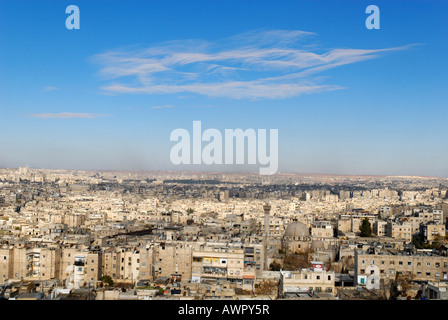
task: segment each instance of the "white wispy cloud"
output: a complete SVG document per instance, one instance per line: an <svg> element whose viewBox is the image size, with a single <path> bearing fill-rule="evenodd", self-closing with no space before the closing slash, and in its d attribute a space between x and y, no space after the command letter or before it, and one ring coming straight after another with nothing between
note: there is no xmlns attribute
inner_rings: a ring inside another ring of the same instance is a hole
<svg viewBox="0 0 448 320"><path fill-rule="evenodd" d="M28 115L30 117L42 119L71 119L75 118L90 119L105 117L109 117L111 115L106 114L84 113L72 113L67 112L63 113L36 113Z"/></svg>
<svg viewBox="0 0 448 320"><path fill-rule="evenodd" d="M154 106L150 108L152 109L160 109L173 108L173 106L171 105L163 105L159 106Z"/></svg>
<svg viewBox="0 0 448 320"><path fill-rule="evenodd" d="M338 48L324 51L312 43L304 43L317 35L310 32L295 30L255 30L214 42L199 40L171 41L140 50L113 50L93 56L92 61L101 65L99 73L108 83L102 87L105 93L120 94L130 93L153 94L173 94L190 93L214 97L226 97L238 99L279 99L300 95L342 89L339 85L322 83L317 74L336 67L376 58L387 52L406 49L406 47L367 49Z"/></svg>
<svg viewBox="0 0 448 320"><path fill-rule="evenodd" d="M47 86L43 88L44 93L45 92L49 92L59 90L61 89L59 87L51 86Z"/></svg>

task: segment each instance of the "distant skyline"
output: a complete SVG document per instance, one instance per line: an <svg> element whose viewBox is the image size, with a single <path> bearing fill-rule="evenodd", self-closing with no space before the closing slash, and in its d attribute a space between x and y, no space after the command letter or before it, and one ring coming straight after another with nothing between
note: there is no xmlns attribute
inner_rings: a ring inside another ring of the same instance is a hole
<svg viewBox="0 0 448 320"><path fill-rule="evenodd" d="M0 167L17 167L27 165L34 168L113 170L258 172L257 165L173 165L170 161L170 132L178 128L192 130L192 121L201 120L204 129L279 129L279 172L346 175L392 175L448 177L448 105L446 53L448 49L448 3L444 1L238 1L110 1L100 0L78 1L32 1L2 0L0 7ZM365 26L366 6L376 4L381 9L381 30L368 30ZM72 4L79 6L81 22L79 30L67 30L65 8Z"/></svg>

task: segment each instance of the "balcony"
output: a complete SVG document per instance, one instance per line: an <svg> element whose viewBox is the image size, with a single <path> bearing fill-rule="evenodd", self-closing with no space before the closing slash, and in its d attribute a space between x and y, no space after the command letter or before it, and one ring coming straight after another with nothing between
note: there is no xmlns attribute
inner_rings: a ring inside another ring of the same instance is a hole
<svg viewBox="0 0 448 320"><path fill-rule="evenodd" d="M227 274L227 270L226 268L210 267L204 267L202 271L203 275L209 276L220 277L225 277Z"/></svg>

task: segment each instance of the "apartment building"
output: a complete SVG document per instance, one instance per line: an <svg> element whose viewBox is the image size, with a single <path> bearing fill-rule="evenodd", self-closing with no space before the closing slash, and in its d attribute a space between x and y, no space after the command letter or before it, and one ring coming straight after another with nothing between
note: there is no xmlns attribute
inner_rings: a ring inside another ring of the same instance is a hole
<svg viewBox="0 0 448 320"><path fill-rule="evenodd" d="M170 277L174 275L180 276L184 279L191 279L192 275L192 263L193 251L196 244L191 242L183 241L175 242L177 241L169 241L165 242L159 242L153 245L153 259L154 277Z"/></svg>
<svg viewBox="0 0 448 320"><path fill-rule="evenodd" d="M358 279L358 276L364 276L369 274L373 271L367 269L370 266L378 266L380 279L387 280L394 279L396 273L408 274L413 276L415 280L430 281L438 281L443 279L447 279L448 267L448 257L444 256L435 255L425 251L419 251L415 253L403 252L398 252L394 254L387 251L379 251L377 250L373 253L368 253L369 251L355 249L354 267L355 279Z"/></svg>
<svg viewBox="0 0 448 320"><path fill-rule="evenodd" d="M280 276L279 289L279 294L284 295L290 293L319 292L323 292L330 293L334 295L336 294L335 283L335 273L332 271L326 271L322 263L322 262L315 261L312 268L295 271L282 271Z"/></svg>
<svg viewBox="0 0 448 320"><path fill-rule="evenodd" d="M432 244L436 239L441 238L445 237L446 233L446 228L444 224L428 223L427 225L423 225L421 228L421 232L424 238L427 243Z"/></svg>
<svg viewBox="0 0 448 320"><path fill-rule="evenodd" d="M412 241L413 229L411 224L407 223L397 223L389 221L387 225L387 236L391 237L398 240L403 240L407 242L411 242Z"/></svg>
<svg viewBox="0 0 448 320"><path fill-rule="evenodd" d="M377 220L373 225L373 234L379 237L387 236L387 222L383 220Z"/></svg>
<svg viewBox="0 0 448 320"><path fill-rule="evenodd" d="M332 226L331 222L327 221L316 221L311 224L311 235L315 237L330 238L334 236L333 226Z"/></svg>
<svg viewBox="0 0 448 320"><path fill-rule="evenodd" d="M223 243L217 244L203 244L195 248L193 252L192 271L191 276L192 282L201 282L205 280L227 280L233 283L243 284L243 288L252 288L258 272L260 274L263 269L263 246L260 244L250 244L242 246L241 244L227 245Z"/></svg>

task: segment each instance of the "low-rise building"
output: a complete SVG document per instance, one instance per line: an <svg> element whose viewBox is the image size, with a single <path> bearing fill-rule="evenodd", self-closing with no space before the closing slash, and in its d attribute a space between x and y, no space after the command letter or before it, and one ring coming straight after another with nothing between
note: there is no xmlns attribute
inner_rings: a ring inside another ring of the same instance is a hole
<svg viewBox="0 0 448 320"><path fill-rule="evenodd" d="M366 251L355 249L354 252L355 256L354 265L355 281L359 284L360 279L371 274L372 270L371 266L375 266L379 268L379 275L381 280L389 281L395 279L396 273L403 274L411 276L414 280L429 281L438 281L448 279L448 257L434 254L426 251L413 253L404 251L393 253L387 251L373 250Z"/></svg>
<svg viewBox="0 0 448 320"><path fill-rule="evenodd" d="M322 263L315 261L312 268L306 269L302 269L298 271L282 271L280 276L279 289L279 293L284 296L290 293L321 292L330 293L334 295L336 294L335 287L335 273L332 271L326 271Z"/></svg>

